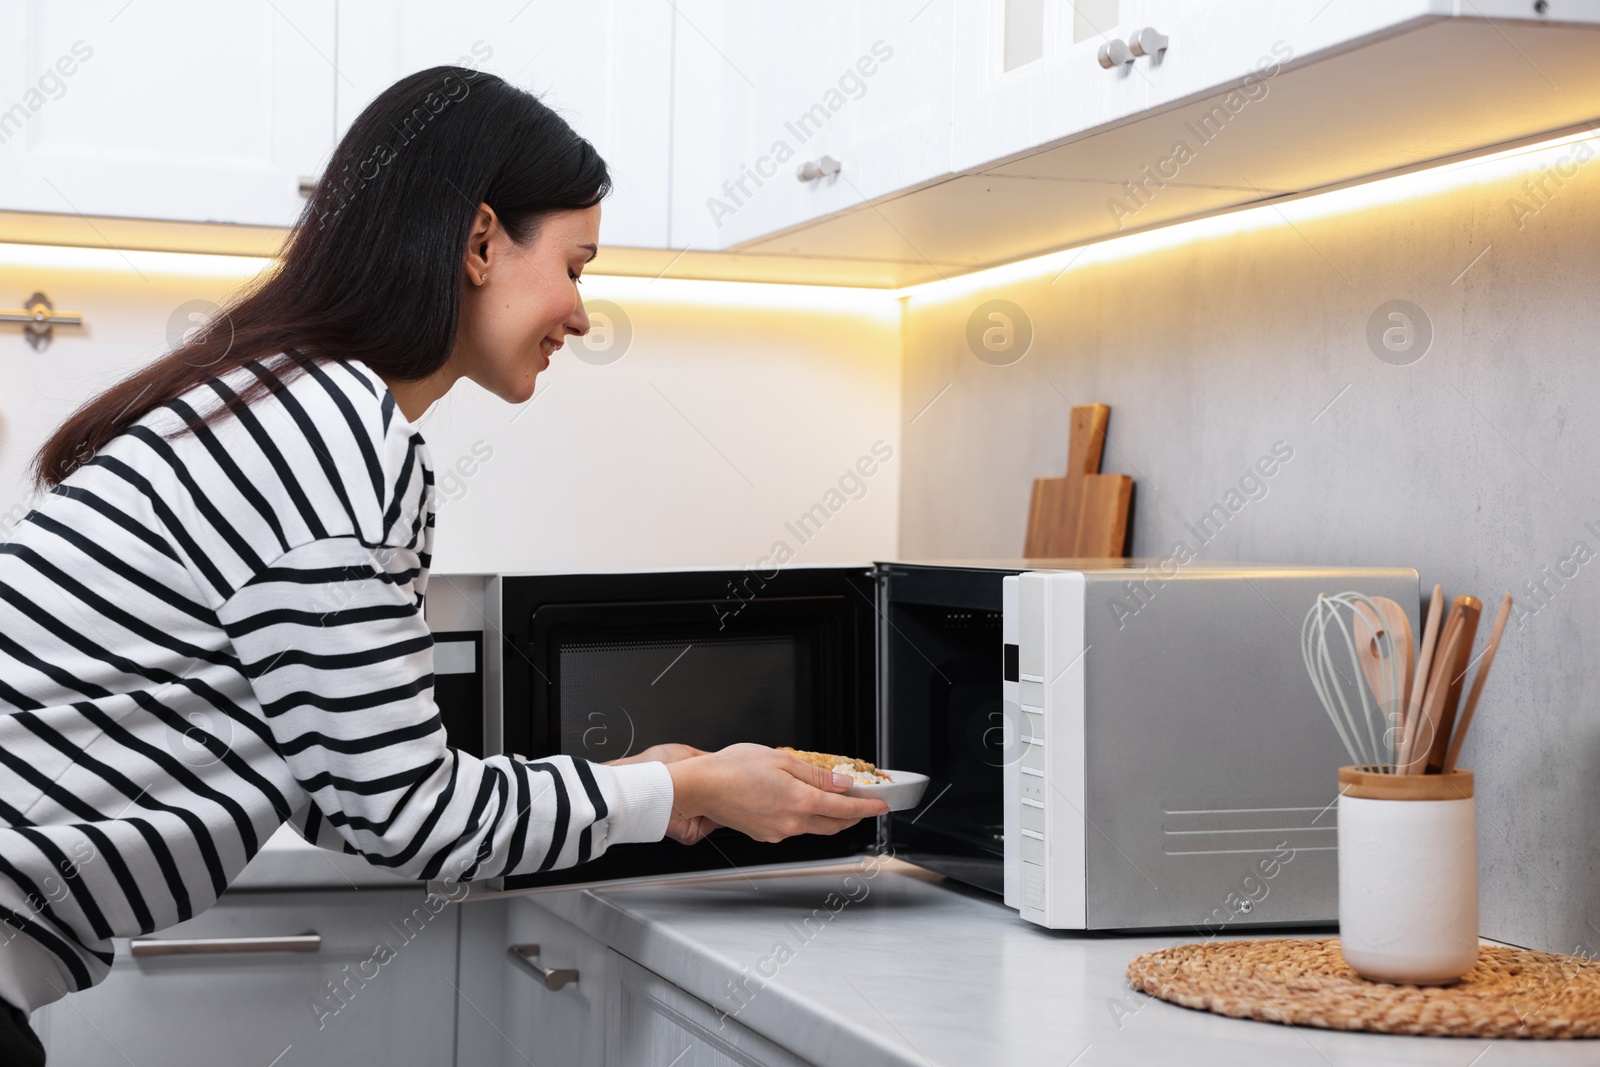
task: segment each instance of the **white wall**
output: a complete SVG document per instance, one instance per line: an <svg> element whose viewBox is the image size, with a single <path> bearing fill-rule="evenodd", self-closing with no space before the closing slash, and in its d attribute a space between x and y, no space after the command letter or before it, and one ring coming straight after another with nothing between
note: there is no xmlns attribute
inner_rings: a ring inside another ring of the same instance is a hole
<svg viewBox="0 0 1600 1067"><path fill-rule="evenodd" d="M584 569L755 564L782 540L800 563L856 562L891 556L898 542L899 304L881 293L849 298L826 290L791 287L637 281L596 277L584 282L586 300L613 299L631 320L632 340L623 357L605 366L581 362L572 344L556 354L527 410L514 409L470 385L456 388L423 422L441 484L435 568L441 571ZM849 497L805 545L784 527L826 496L878 440L897 454ZM479 445L494 452L471 476L451 481L446 472Z"/></svg>
<svg viewBox="0 0 1600 1067"><path fill-rule="evenodd" d="M529 408L516 410L464 382L423 421L444 500L438 522L435 571L450 572L740 565L766 558L777 540L788 542L797 563L854 562L890 556L896 548L899 480L897 455L849 498L827 494L877 440L899 451L899 304L886 295L796 287L636 280L591 276L584 281L586 300L611 300L627 314L633 335L621 357L604 366L582 362L571 345L556 355ZM172 312L190 300L221 300L243 277L229 260L102 252L0 246L0 303L20 302L39 288L59 307L84 313L85 329L61 329L49 350L35 354L15 326L0 331L0 516L30 497L23 470L43 438L75 405L165 349ZM817 502L843 504L805 545L784 527ZM214 262L232 272L219 278L195 270Z"/></svg>

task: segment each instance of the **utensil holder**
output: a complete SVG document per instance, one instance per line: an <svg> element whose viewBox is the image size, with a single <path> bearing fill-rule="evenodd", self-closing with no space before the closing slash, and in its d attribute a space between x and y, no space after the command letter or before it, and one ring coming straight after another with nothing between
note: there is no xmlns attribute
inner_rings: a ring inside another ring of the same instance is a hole
<svg viewBox="0 0 1600 1067"><path fill-rule="evenodd" d="M1469 971L1478 957L1478 877L1472 771L1457 769L1446 775L1373 773L1348 766L1339 771L1338 836L1340 948L1345 960L1362 976L1375 981L1421 985L1448 985Z"/></svg>

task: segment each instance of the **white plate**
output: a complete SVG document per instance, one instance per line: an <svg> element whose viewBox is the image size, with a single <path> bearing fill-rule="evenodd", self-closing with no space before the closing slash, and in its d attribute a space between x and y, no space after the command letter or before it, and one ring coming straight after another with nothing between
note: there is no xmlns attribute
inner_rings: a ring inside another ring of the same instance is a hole
<svg viewBox="0 0 1600 1067"><path fill-rule="evenodd" d="M880 784L855 784L846 792L847 796L880 799L887 803L891 812L914 808L923 796L929 781L928 775L913 772L881 769L879 773L888 776L892 781Z"/></svg>

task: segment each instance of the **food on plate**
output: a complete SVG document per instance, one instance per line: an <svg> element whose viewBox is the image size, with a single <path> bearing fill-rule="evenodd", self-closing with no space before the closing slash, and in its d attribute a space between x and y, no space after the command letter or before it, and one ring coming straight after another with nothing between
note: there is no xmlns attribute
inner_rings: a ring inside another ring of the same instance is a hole
<svg viewBox="0 0 1600 1067"><path fill-rule="evenodd" d="M851 776L857 784L866 785L884 784L893 781L888 774L880 772L873 763L855 758L811 751L799 750L781 745L777 750L787 753L808 763L829 769L834 772Z"/></svg>

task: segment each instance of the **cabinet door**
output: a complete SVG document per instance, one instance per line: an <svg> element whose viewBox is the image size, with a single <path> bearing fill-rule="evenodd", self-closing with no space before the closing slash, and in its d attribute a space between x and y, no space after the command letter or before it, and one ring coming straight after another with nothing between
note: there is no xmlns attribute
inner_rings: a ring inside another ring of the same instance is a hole
<svg viewBox="0 0 1600 1067"><path fill-rule="evenodd" d="M1329 6L1325 0L1229 0L1211 5L1187 5L1182 9L1156 4L1129 33L1147 24L1169 38L1168 46L1155 62L1143 58L1137 62L1151 84L1150 105L1159 106L1224 88L1252 89L1256 81L1269 81L1283 65L1371 40L1421 19L1451 14L1454 4L1420 0L1344 0ZM1245 100L1260 99L1253 92Z"/></svg>
<svg viewBox="0 0 1600 1067"><path fill-rule="evenodd" d="M18 1L0 6L0 153L0 209L287 226L302 208L297 179L318 172L332 148L334 5L316 0L242 0L224 5L197 0L164 0L160 3L95 0L63 4Z"/></svg>
<svg viewBox="0 0 1600 1067"><path fill-rule="evenodd" d="M491 72L535 93L596 147L610 168L615 188L602 204L601 244L667 248L667 200L670 118L670 5L605 0L575 4L546 0L459 0L446 6L420 0L341 0L339 7L339 66L345 77L338 85L338 130L341 135L371 99L405 74L440 64L462 65Z"/></svg>
<svg viewBox="0 0 1600 1067"><path fill-rule="evenodd" d="M610 1003L611 1020L606 1029L610 1040L604 1062L609 1067L808 1067L806 1062L735 1021L731 1012L718 1010L621 955L611 951L612 977Z"/></svg>
<svg viewBox="0 0 1600 1067"><path fill-rule="evenodd" d="M702 0L675 4L673 192L673 244L712 250L740 245L948 174L950 165L952 22L946 5L907 0L862 4L848 0L825 0L817 5L774 7ZM838 174L802 182L799 167L826 157L839 162Z"/></svg>
<svg viewBox="0 0 1600 1067"><path fill-rule="evenodd" d="M454 906L410 889L295 893L228 894L202 915L156 935L152 939L227 938L247 944L253 939L317 933L322 941L314 952L240 952L132 957L126 939L116 939L116 960L105 982L47 1007L35 1016L52 1067L76 1067L125 1062L181 1067L210 1067L223 1063L279 1064L360 1063L433 1067L452 1062L455 998L450 984L455 972L458 918Z"/></svg>
<svg viewBox="0 0 1600 1067"><path fill-rule="evenodd" d="M1126 37L1141 25L1152 3L1140 0L956 0L955 104L952 159L955 171L973 169L1044 144L1117 121L1148 106L1153 95L1146 60L1103 68L1097 59L1101 44Z"/></svg>
<svg viewBox="0 0 1600 1067"><path fill-rule="evenodd" d="M509 900L506 918L506 940L488 966L494 969L504 994L501 1061L509 1067L525 1063L587 1065L600 1064L604 1053L605 999L611 965L604 945L539 906L535 897ZM463 1048L467 1046L472 1031L489 1025L488 1017L462 1013ZM554 971L575 970L578 974L555 990L537 971L540 967ZM521 963L511 949L538 945L537 958Z"/></svg>

